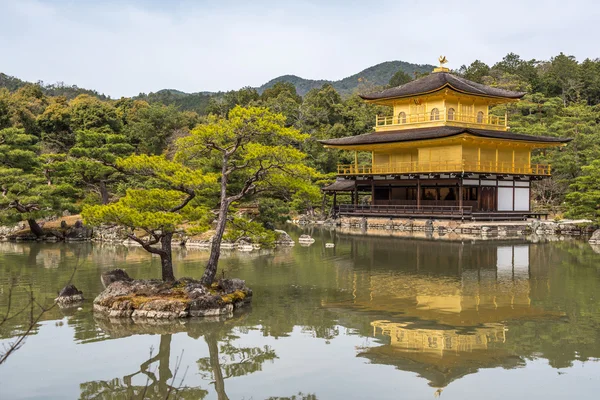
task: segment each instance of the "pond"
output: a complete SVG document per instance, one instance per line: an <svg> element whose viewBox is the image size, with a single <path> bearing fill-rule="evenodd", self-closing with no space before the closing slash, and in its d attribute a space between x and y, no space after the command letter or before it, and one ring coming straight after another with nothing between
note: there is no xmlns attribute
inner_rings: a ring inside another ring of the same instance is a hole
<svg viewBox="0 0 600 400"><path fill-rule="evenodd" d="M600 257L587 242L576 240L534 243L518 240L496 240L486 241L369 237L324 230L314 230L315 244L272 251L224 254L218 275L243 278L254 291L252 307L224 321L217 318L140 325L95 317L91 311L93 298L103 289L99 277L102 272L119 266L136 278L160 277L160 262L139 248L86 243L78 244L0 243L0 319L6 310L9 288L14 281L13 304L24 304L30 288L39 302L50 301L76 268L73 282L87 298L80 310L50 310L21 347L0 368L0 399L136 399L140 398L231 399L433 399L469 399L594 398L600 389ZM181 248L175 254L176 276L201 277L208 252ZM0 326L0 348L25 327L26 312ZM326 242L336 243L334 248L326 248ZM290 232L295 239L302 232Z"/></svg>

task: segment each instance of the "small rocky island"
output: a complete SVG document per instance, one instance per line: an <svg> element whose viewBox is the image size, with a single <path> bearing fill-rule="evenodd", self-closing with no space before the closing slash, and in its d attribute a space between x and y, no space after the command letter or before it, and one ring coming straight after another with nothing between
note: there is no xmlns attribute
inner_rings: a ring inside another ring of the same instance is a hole
<svg viewBox="0 0 600 400"><path fill-rule="evenodd" d="M221 279L210 287L206 287L196 280L185 278L170 282L159 280L135 280L129 277L126 272L120 269L116 269L103 274L102 281L106 289L96 297L93 304L94 311L106 316L139 319L169 319L232 314L233 310L250 303L252 296L252 290L247 287L244 280L236 279Z"/></svg>

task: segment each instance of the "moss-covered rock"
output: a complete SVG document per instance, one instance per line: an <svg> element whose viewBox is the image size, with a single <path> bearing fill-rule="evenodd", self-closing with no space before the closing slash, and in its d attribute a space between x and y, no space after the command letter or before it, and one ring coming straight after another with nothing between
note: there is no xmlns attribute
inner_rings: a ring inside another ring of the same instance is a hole
<svg viewBox="0 0 600 400"><path fill-rule="evenodd" d="M112 317L164 319L185 318L190 317L224 315L230 314L235 308L239 308L251 301L252 291L245 285L245 281L237 279L223 279L208 288L204 287L200 282L189 278L184 278L174 282L166 282L155 280L120 280L110 283L103 292L98 295L94 301L94 311Z"/></svg>

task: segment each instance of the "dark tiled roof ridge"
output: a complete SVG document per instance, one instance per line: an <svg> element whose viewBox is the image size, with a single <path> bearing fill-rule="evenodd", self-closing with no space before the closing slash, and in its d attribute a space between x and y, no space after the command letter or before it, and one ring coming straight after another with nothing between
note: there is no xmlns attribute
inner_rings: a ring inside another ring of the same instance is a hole
<svg viewBox="0 0 600 400"><path fill-rule="evenodd" d="M321 190L326 191L350 191L354 189L356 184L354 180L341 179L337 179L336 181L329 185L324 186Z"/></svg>
<svg viewBox="0 0 600 400"><path fill-rule="evenodd" d="M512 91L504 89L492 87L479 83L468 80L465 78L447 73L447 78L455 79L459 81L467 86L474 88L476 90L484 91L487 89L491 89L497 92L501 92L506 93L506 97L518 96L518 98L523 97L527 92L520 92Z"/></svg>
<svg viewBox="0 0 600 400"><path fill-rule="evenodd" d="M319 140L319 142L325 145L339 145L337 146L402 142L426 140L450 137L465 133L481 137L512 140L551 143L566 143L572 140L571 138L562 138L543 136L536 136L511 132L468 128L445 126L440 127L407 129L403 130L376 132L368 133L360 135L334 139Z"/></svg>
<svg viewBox="0 0 600 400"><path fill-rule="evenodd" d="M417 79L400 86L383 90L383 91L360 95L360 97L366 100L373 100L391 98L407 97L427 93L438 91L448 86L458 91L470 94L504 98L517 99L522 97L527 93L521 92L516 92L492 87L471 81L459 76L454 75L447 72L435 72L422 78Z"/></svg>

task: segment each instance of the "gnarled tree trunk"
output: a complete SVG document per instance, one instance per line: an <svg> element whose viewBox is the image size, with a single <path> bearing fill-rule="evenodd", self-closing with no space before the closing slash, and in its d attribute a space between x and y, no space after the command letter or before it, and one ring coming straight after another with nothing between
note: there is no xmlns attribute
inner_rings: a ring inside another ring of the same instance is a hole
<svg viewBox="0 0 600 400"><path fill-rule="evenodd" d="M216 276L220 252L222 238L226 227L228 207L228 202L223 201L219 210L216 231L211 246L211 251L205 271L201 279L202 284L209 287L213 282Z"/></svg>
<svg viewBox="0 0 600 400"><path fill-rule="evenodd" d="M31 232L38 238L39 238L44 236L44 232L35 219L31 218L27 220Z"/></svg>
<svg viewBox="0 0 600 400"><path fill-rule="evenodd" d="M104 181L100 181L99 186L99 190L101 197L101 201L103 205L104 205L108 204L110 200L110 196L105 182Z"/></svg>
<svg viewBox="0 0 600 400"><path fill-rule="evenodd" d="M172 247L171 245L173 233L165 233L160 241L161 245L161 251L159 254L161 259L162 275L162 279L166 282L175 281L173 269L172 258Z"/></svg>
<svg viewBox="0 0 600 400"><path fill-rule="evenodd" d="M221 180L220 197L220 205L217 222L216 231L211 246L211 253L204 273L201 279L201 283L206 286L210 286L213 282L216 276L222 238L225 230L227 219L227 215L230 202L227 197L227 185L228 181L227 176L227 167L228 157L224 156L223 160Z"/></svg>
<svg viewBox="0 0 600 400"><path fill-rule="evenodd" d="M241 199L254 189L254 184L265 170L262 168L247 179L241 191L235 195L227 196L228 175L233 171L244 168L243 166L229 166L229 158L232 153L233 155L240 144L238 140L237 145L231 150L226 151L223 156L221 176L220 203L216 231L211 247L211 253L204 273L201 279L201 283L206 286L210 286L213 282L216 276L222 238L224 233L227 221L227 217L230 204Z"/></svg>
<svg viewBox="0 0 600 400"><path fill-rule="evenodd" d="M159 255L161 260L162 281L169 282L175 281L173 270L171 245L173 233L171 232L167 232L159 235L152 235L156 238L151 241L146 241L143 239L138 237L134 234L128 234L128 237L132 240L138 243L149 253ZM160 242L160 248L152 247Z"/></svg>

